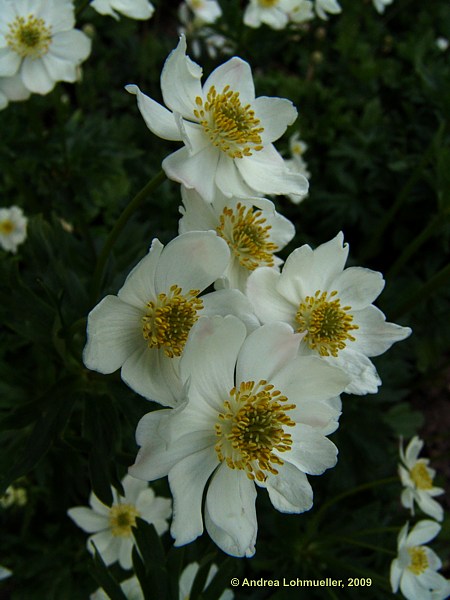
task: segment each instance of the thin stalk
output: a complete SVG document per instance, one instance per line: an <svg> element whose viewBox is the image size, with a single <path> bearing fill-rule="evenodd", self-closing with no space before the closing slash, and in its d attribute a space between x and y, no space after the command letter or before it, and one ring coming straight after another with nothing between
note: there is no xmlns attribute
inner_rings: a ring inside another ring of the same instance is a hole
<svg viewBox="0 0 450 600"><path fill-rule="evenodd" d="M418 236L405 248L403 252L390 269L386 275L386 279L394 278L406 263L434 233L436 229L439 229L445 222L446 215L438 212L431 220Z"/></svg>
<svg viewBox="0 0 450 600"><path fill-rule="evenodd" d="M394 219L405 201L409 196L416 183L422 176L422 172L432 155L437 141L441 138L446 124L441 123L437 132L433 137L428 147L414 171L400 192L395 201L390 208L385 214L378 227L361 254L361 260L364 261L375 255L382 239L387 229Z"/></svg>
<svg viewBox="0 0 450 600"><path fill-rule="evenodd" d="M330 541L335 542L344 542L344 543L375 551L381 553L388 554L392 556L396 556L396 553L392 551L379 546L364 542L361 542L350 537L336 536L329 536L324 540L323 545L325 545ZM322 545L320 542L319 545Z"/></svg>
<svg viewBox="0 0 450 600"><path fill-rule="evenodd" d="M133 214L140 206L150 193L154 192L165 179L165 173L161 170L158 174L145 185L136 195L125 208L112 229L98 258L93 277L93 285L92 298L94 302L97 300L102 284L105 267L113 246L127 223Z"/></svg>
<svg viewBox="0 0 450 600"><path fill-rule="evenodd" d="M414 308L423 301L436 292L436 291L450 280L450 263L449 263L420 288L415 292L411 294L409 298L396 309L390 312L391 319L396 320Z"/></svg>

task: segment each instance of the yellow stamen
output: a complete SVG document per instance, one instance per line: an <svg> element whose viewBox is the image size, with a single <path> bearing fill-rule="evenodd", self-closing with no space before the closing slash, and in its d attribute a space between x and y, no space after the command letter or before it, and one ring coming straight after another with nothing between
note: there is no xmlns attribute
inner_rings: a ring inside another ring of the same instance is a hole
<svg viewBox="0 0 450 600"><path fill-rule="evenodd" d="M429 565L428 559L424 548L419 546L415 546L417 547L408 548L408 552L410 556L411 564L407 567L415 576L419 575L426 571Z"/></svg>
<svg viewBox="0 0 450 600"><path fill-rule="evenodd" d="M0 234L6 235L10 235L15 229L15 225L14 224L11 220L7 219L4 219L6 220L0 222Z"/></svg>
<svg viewBox="0 0 450 600"><path fill-rule="evenodd" d="M212 85L207 94L206 103L199 97L195 98L197 107L194 111L194 115L199 121L212 144L224 152L231 158L239 158L252 155L253 151L259 151L263 149L262 140L260 134L264 131L249 104L242 106L239 92L233 92L227 84L219 95Z"/></svg>
<svg viewBox="0 0 450 600"><path fill-rule="evenodd" d="M181 288L173 284L170 289L170 294L160 293L156 300L147 303L147 313L142 317L143 325L143 336L148 342L150 348L163 348L166 355L171 358L180 356L183 350L191 328L198 319L198 311L203 308L203 302L197 296L201 290L191 290L183 296Z"/></svg>
<svg viewBox="0 0 450 600"><path fill-rule="evenodd" d="M136 524L136 518L141 515L134 505L130 504L118 504L110 507L109 518L110 526L113 536L118 537L128 537L132 535L132 529Z"/></svg>
<svg viewBox="0 0 450 600"><path fill-rule="evenodd" d="M295 408L295 404L286 405L287 398L266 381L262 380L256 384L252 381L241 383L239 389L233 388L228 399L224 403L224 412L219 414L219 421L215 427L219 440L215 447L218 457L221 462L225 461L231 469L245 470L249 479L264 482L268 473L278 474L276 466L284 463L273 451L281 453L289 451L292 445L292 439L289 433L285 432L284 428L295 426L295 422L285 413Z"/></svg>
<svg viewBox="0 0 450 600"><path fill-rule="evenodd" d="M266 224L266 219L262 218L262 211L258 210L254 211L252 207L247 208L238 202L234 210L225 206L220 217L220 223L216 230L218 235L224 239L242 266L250 270L254 270L259 266L268 266L270 267L274 265L273 253L278 249L277 245L270 241L270 232L271 226Z"/></svg>
<svg viewBox="0 0 450 600"><path fill-rule="evenodd" d="M410 476L415 485L417 489L424 490L430 490L433 486L432 479L426 466L424 462L419 461L410 469Z"/></svg>
<svg viewBox="0 0 450 600"><path fill-rule="evenodd" d="M354 317L347 312L351 310L350 306L341 307L339 298L335 298L337 291L323 292L319 290L312 296L307 296L299 306L295 319L298 325L297 332L307 332L304 339L311 349L317 350L321 356L337 356L338 352L346 347L346 341L355 341L355 337L351 335L350 331L358 329L358 325L352 323Z"/></svg>
<svg viewBox="0 0 450 600"><path fill-rule="evenodd" d="M261 6L264 8L269 8L275 6L279 3L279 0L258 0L260 6Z"/></svg>
<svg viewBox="0 0 450 600"><path fill-rule="evenodd" d="M48 26L43 19L34 16L30 14L26 19L21 16L17 16L15 20L9 24L9 31L5 37L8 46L23 58L29 57L32 59L40 58L48 52L52 39L51 26Z"/></svg>

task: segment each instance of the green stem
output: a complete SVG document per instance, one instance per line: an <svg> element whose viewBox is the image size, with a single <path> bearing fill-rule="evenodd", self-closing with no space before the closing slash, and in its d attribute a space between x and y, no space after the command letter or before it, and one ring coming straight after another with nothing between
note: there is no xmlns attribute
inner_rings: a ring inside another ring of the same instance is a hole
<svg viewBox="0 0 450 600"><path fill-rule="evenodd" d="M415 292L410 295L408 299L394 310L390 312L391 319L396 320L413 309L417 305L435 293L436 290L446 284L449 279L450 281L450 263L437 273L426 283Z"/></svg>
<svg viewBox="0 0 450 600"><path fill-rule="evenodd" d="M381 241L387 229L394 219L405 201L409 196L416 183L422 176L422 172L434 151L435 145L441 138L445 128L445 124L441 123L437 132L433 137L428 147L414 171L400 192L395 201L387 212L386 212L377 229L361 254L361 260L364 261L374 256L378 249Z"/></svg>
<svg viewBox="0 0 450 600"><path fill-rule="evenodd" d="M408 261L433 234L434 234L435 230L442 226L445 222L446 214L438 213L431 220L418 236L408 245L400 256L388 272L386 276L386 279L394 278L402 268Z"/></svg>
<svg viewBox="0 0 450 600"><path fill-rule="evenodd" d="M140 206L147 196L158 188L165 179L165 173L161 170L158 174L145 185L128 204L116 222L108 237L97 261L93 277L93 285L92 298L94 303L98 299L103 279L104 269L113 246L130 218L133 214Z"/></svg>
<svg viewBox="0 0 450 600"><path fill-rule="evenodd" d="M337 542L342 542L363 548L365 548L377 552L391 555L392 556L396 556L396 553L390 550L371 544L364 542L357 541L350 537L335 536L331 536L324 539L323 545L327 544L328 541ZM322 545L320 542L319 545Z"/></svg>

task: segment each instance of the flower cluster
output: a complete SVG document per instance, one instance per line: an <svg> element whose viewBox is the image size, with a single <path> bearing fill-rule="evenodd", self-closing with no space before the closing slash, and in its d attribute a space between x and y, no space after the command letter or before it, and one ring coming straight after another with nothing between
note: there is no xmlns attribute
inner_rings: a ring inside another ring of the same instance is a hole
<svg viewBox="0 0 450 600"><path fill-rule="evenodd" d="M79 30L74 29L75 17L73 2L69 0L48 0L44 2L37 0L24 1L0 0L0 108L4 108L10 100L26 100L31 93L46 94L50 92L58 81L75 82L79 76L78 65L90 55L91 45L89 38Z"/></svg>
<svg viewBox="0 0 450 600"><path fill-rule="evenodd" d="M425 519L416 523L409 533L409 523L406 523L399 533L397 545L397 557L392 561L390 573L391 586L394 593L400 590L404 597L410 600L420 600L424 598L431 598L435 600L443 600L450 595L450 582L437 572L442 566L442 562L433 550L424 545L437 536L442 527L434 520L443 521L443 509L432 497L442 494L445 490L433 486L434 470L429 467L429 460L424 458L418 458L424 442L415 436L408 445L405 452L401 443L400 448L400 456L399 475L404 488L401 497L401 503L414 514L414 501L418 504L422 511L436 520Z"/></svg>
<svg viewBox="0 0 450 600"><path fill-rule="evenodd" d="M232 556L253 556L258 529L255 504L258 489L265 489L275 509L287 513L303 513L313 506L313 490L308 476L317 476L336 465L338 450L328 436L338 428L342 391L359 394L375 393L381 382L370 357L377 356L410 334L410 329L386 322L383 313L372 304L384 287L382 274L359 267L345 268L348 252L342 233L313 251L307 244L291 252L284 266L277 253L291 241L295 233L293 223L278 213L268 194L306 194L308 180L296 169L290 169L273 145L298 114L288 99L256 97L249 64L236 57L215 69L202 85L202 69L187 56L184 36L168 58L160 79L165 108L131 85L126 89L137 96L138 107L151 131L166 139L184 142L184 146L162 162L168 177L182 184L179 235L165 246L155 239L148 253L131 272L116 296L107 296L90 312L84 362L88 368L109 374L120 368L123 381L144 397L166 407L146 414L138 424L136 436L140 449L130 474L149 483L167 475L174 503L171 533L178 547L193 541L206 529L215 544ZM302 148L297 137L291 143Z"/></svg>

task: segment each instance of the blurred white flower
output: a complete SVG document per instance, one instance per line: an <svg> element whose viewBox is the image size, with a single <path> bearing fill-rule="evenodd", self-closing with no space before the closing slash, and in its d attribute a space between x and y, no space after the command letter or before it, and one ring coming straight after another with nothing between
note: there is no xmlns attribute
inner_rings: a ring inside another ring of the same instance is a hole
<svg viewBox="0 0 450 600"><path fill-rule="evenodd" d="M140 584L136 576L134 576L122 582L121 582L120 586L127 600L144 600L144 595L141 588ZM90 600L109 600L110 598L102 588L100 588L90 595Z"/></svg>
<svg viewBox="0 0 450 600"><path fill-rule="evenodd" d="M8 578L12 575L12 571L9 569L0 565L0 581L1 581Z"/></svg>
<svg viewBox="0 0 450 600"><path fill-rule="evenodd" d="M230 198L218 192L213 203L208 203L195 191L182 187L183 207L179 208L182 215L179 224L179 232L202 230L215 230L218 236L226 241L231 251L229 263L220 281L216 282L216 287L236 288L244 292L247 280L250 273L259 266L278 267L283 261L274 254L288 244L295 235L295 229L292 223L276 211L273 202L263 198Z"/></svg>
<svg viewBox="0 0 450 600"><path fill-rule="evenodd" d="M433 486L433 479L435 475L435 470L429 467L429 459L422 458L418 458L424 443L418 436L412 438L405 451L400 443L400 452L401 464L399 466L399 473L404 489L401 496L401 502L404 507L410 509L412 514L414 514L414 502L416 502L423 512L435 519L439 521L443 521L443 507L432 497L444 494L444 489Z"/></svg>
<svg viewBox="0 0 450 600"><path fill-rule="evenodd" d="M436 44L437 48L443 52L444 52L448 49L449 45L449 40L446 38L442 37L438 37L436 40Z"/></svg>
<svg viewBox="0 0 450 600"><path fill-rule="evenodd" d="M89 501L91 508L82 506L74 507L68 510L68 516L85 532L93 534L88 538L87 547L90 553L94 554L94 544L107 566L117 561L123 569L130 569L132 565L132 549L135 544L132 529L136 524L136 518L140 518L153 525L160 536L168 529L167 521L170 517L172 512L170 499L155 496L154 492L147 483L126 475L121 482L123 486L125 495L120 497L115 489L111 487L114 499L111 507L104 505L92 492Z"/></svg>
<svg viewBox="0 0 450 600"><path fill-rule="evenodd" d="M4 109L10 101L18 101L27 100L30 96L30 92L23 83L20 75L15 75L10 77L0 77L0 110Z"/></svg>
<svg viewBox="0 0 450 600"><path fill-rule="evenodd" d="M77 78L77 66L90 54L91 42L85 34L75 28L74 4L69 0L15 0L0 0L0 72L0 77L19 75L25 87L31 92L45 94L51 91L57 81L75 82Z"/></svg>
<svg viewBox="0 0 450 600"><path fill-rule="evenodd" d="M130 18L140 20L147 20L154 14L154 6L147 0L92 0L90 6L95 9L99 14L113 16L117 21L119 17L118 13Z"/></svg>
<svg viewBox="0 0 450 600"><path fill-rule="evenodd" d="M289 20L293 23L299 24L307 22L314 19L314 6L312 1L308 0L297 0L295 6L288 12Z"/></svg>
<svg viewBox="0 0 450 600"><path fill-rule="evenodd" d="M237 290L220 290L198 297L201 292L222 276L229 262L230 252L226 243L212 231L194 231L180 235L164 247L158 240L154 240L149 252L132 271L116 296L108 295L89 313L87 330L88 338L83 355L84 364L90 369L103 373L111 373L120 368L122 380L135 391L148 399L170 406L176 405L182 398L182 386L179 375L179 360L191 330L201 315L237 313L248 319L251 328L258 322L246 297Z"/></svg>
<svg viewBox="0 0 450 600"><path fill-rule="evenodd" d="M315 0L315 10L318 16L323 19L328 20L327 13L332 14L339 14L342 10L337 0Z"/></svg>
<svg viewBox="0 0 450 600"><path fill-rule="evenodd" d="M134 85L125 86L129 93L136 94L139 109L149 129L164 139L183 141L185 146L164 159L162 166L168 177L198 191L205 200L212 201L218 188L225 194L231 196L251 196L267 194L306 193L308 185L306 179L300 174L290 172L272 143L282 135L288 126L296 119L297 111L291 102L285 99L262 97L256 98L250 65L235 56L214 70L202 87L200 81L203 70L186 55L186 42L183 35L177 47L167 59L161 75L161 86L163 98L168 110L144 94Z"/></svg>
<svg viewBox="0 0 450 600"><path fill-rule="evenodd" d="M247 284L247 294L259 319L264 323L279 321L287 322L296 332L304 334L300 348L302 353L320 356L322 360L341 368L351 377L351 383L346 387L345 392L356 394L376 393L381 382L374 366L368 357L381 355L394 343L410 335L412 329L387 322L383 313L372 304L385 286L381 273L360 267L352 267L344 269L348 254L348 245L343 243L343 234L339 233L335 238L313 250L307 245L298 248L289 255L280 274L276 270L260 267L250 274Z"/></svg>
<svg viewBox="0 0 450 600"><path fill-rule="evenodd" d="M184 5L188 7L192 12L197 23L197 25L206 23L207 24L212 24L223 14L220 6L216 0L186 0L180 7Z"/></svg>
<svg viewBox="0 0 450 600"><path fill-rule="evenodd" d="M288 324L280 323L262 326L247 336L246 327L237 317L217 317L200 319L187 344L180 366L186 402L177 408L154 411L144 416L138 424L136 436L140 449L135 463L129 470L134 476L151 481L167 475L175 504L171 532L177 547L191 542L203 533L202 501L206 485L207 489L204 505L206 529L214 542L225 552L234 556L252 556L255 551L257 524L255 504L257 487L266 488L273 506L284 513L301 513L310 509L313 503L313 493L306 474L319 475L337 463L337 448L326 436L337 429L341 405L338 396L348 383L348 377L340 370L315 357L298 356L301 335L294 335Z"/></svg>
<svg viewBox="0 0 450 600"><path fill-rule="evenodd" d="M259 28L263 23L274 29L279 30L285 28L289 21L289 14L296 9L299 4L299 0L251 0L244 11L244 24L253 28Z"/></svg>
<svg viewBox="0 0 450 600"><path fill-rule="evenodd" d="M181 574L179 582L179 600L189 600L193 584L199 568L199 565L196 561L186 566ZM217 565L212 564L208 573L204 588L206 589L218 571ZM233 592L226 588L217 600L233 600L234 596Z"/></svg>
<svg viewBox="0 0 450 600"><path fill-rule="evenodd" d="M398 554L391 564L390 579L392 590L395 594L399 588L404 597L410 600L444 600L450 594L450 584L442 575L436 572L441 568L442 564L436 553L424 544L435 538L441 528L435 521L423 520L417 523L408 534L408 522L402 529L398 537Z"/></svg>
<svg viewBox="0 0 450 600"><path fill-rule="evenodd" d="M380 14L384 13L385 9L386 6L392 4L393 0L373 0L373 4L375 8Z"/></svg>
<svg viewBox="0 0 450 600"><path fill-rule="evenodd" d="M0 246L5 250L13 253L17 253L17 247L25 241L27 234L27 224L28 220L24 215L22 209L16 206L13 206L9 208L0 208Z"/></svg>
<svg viewBox="0 0 450 600"><path fill-rule="evenodd" d="M307 149L307 145L300 139L300 134L297 132L290 137L289 145L291 156L291 158L285 160L291 170L303 174L309 181L311 175L306 162L303 157L304 153ZM306 195L286 194L294 204L298 204L308 196Z"/></svg>

